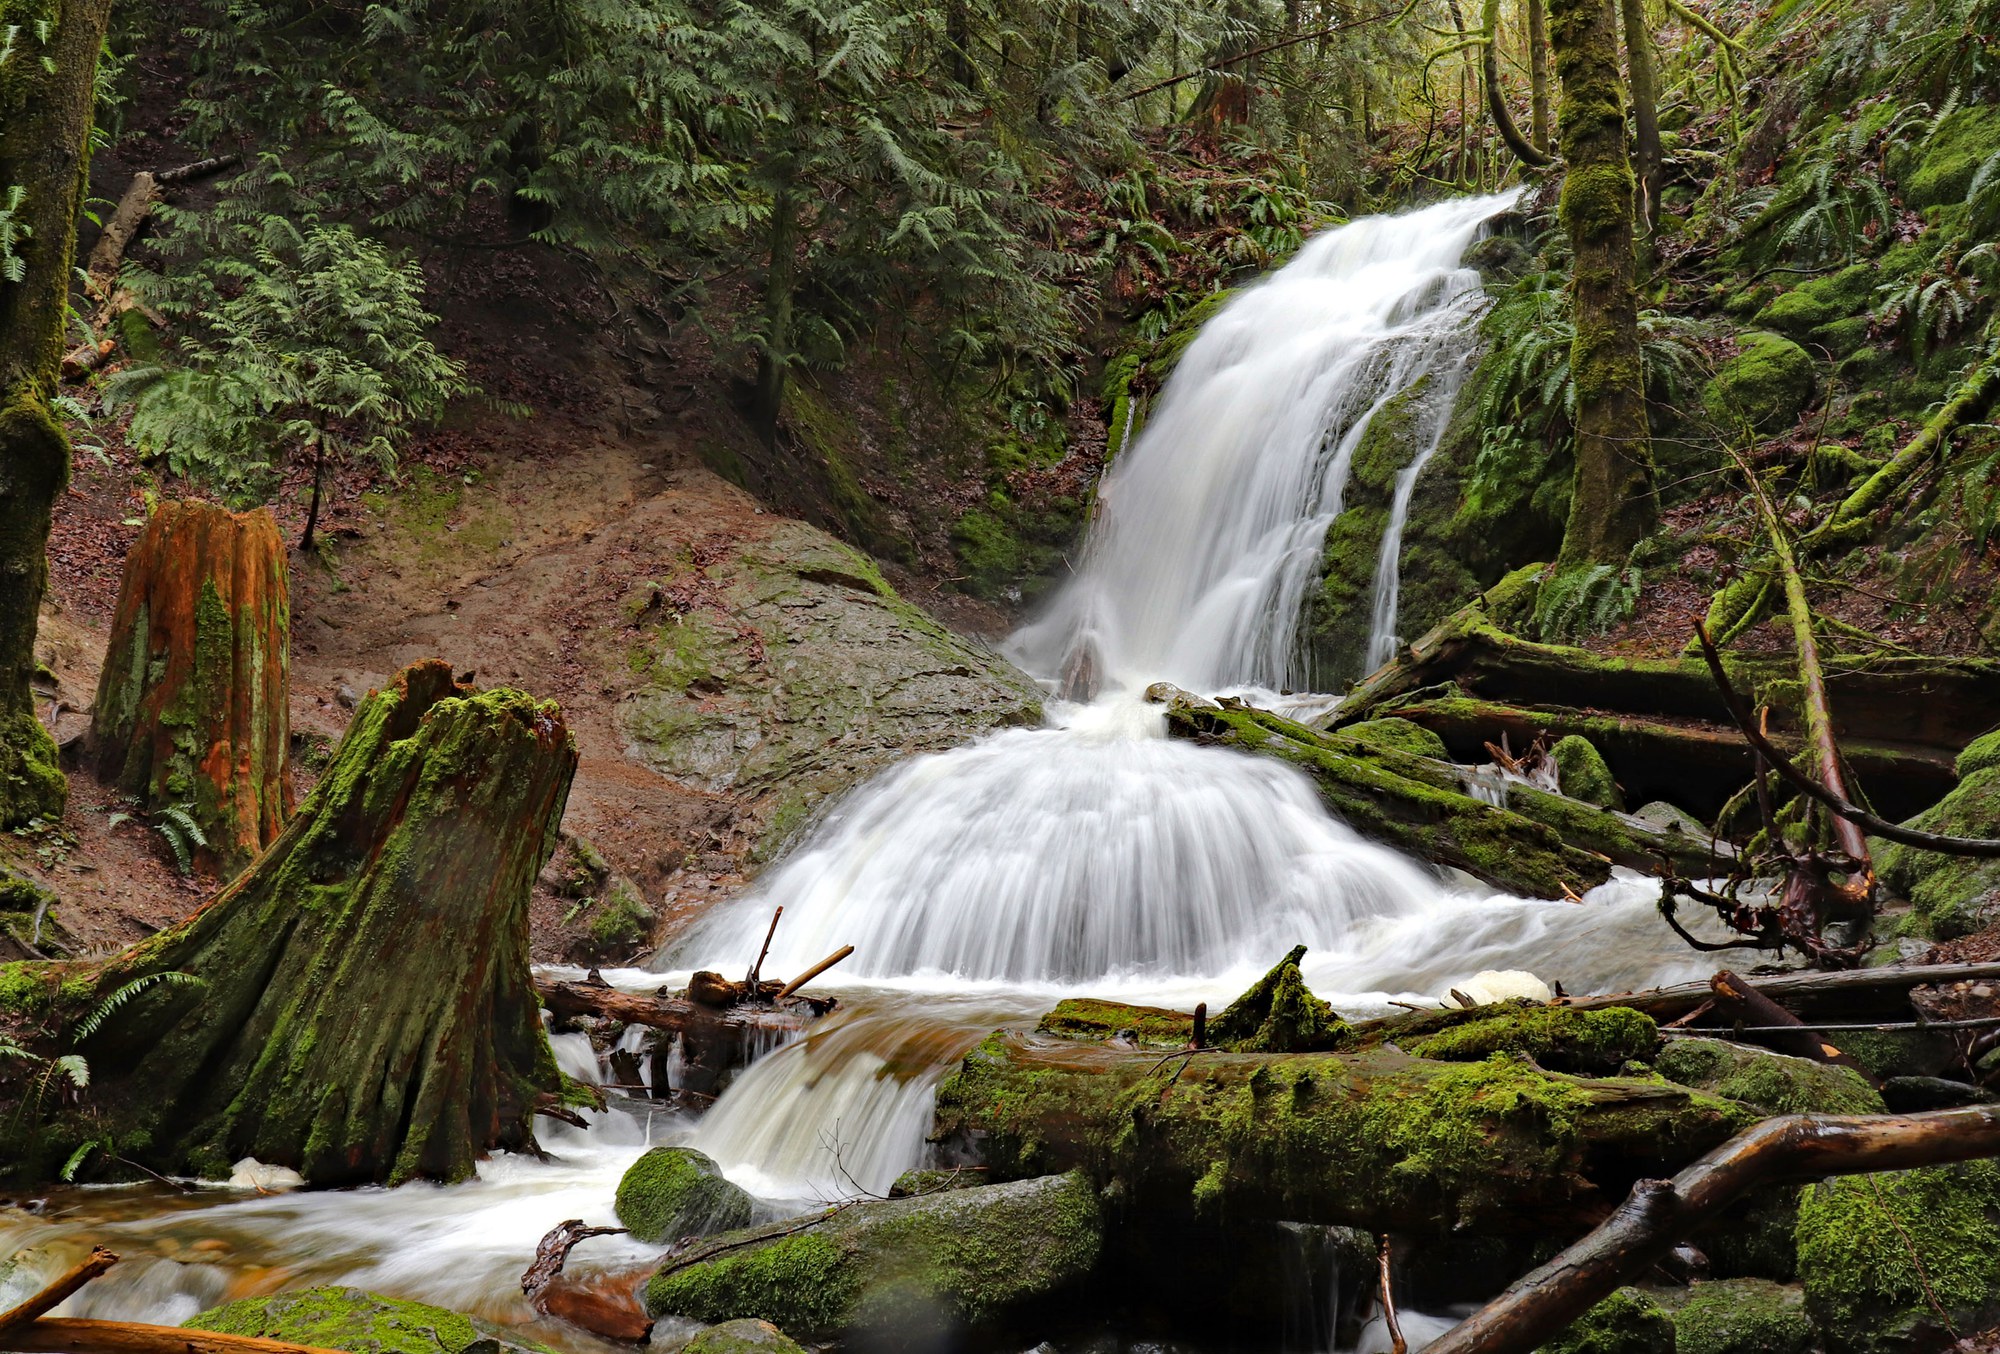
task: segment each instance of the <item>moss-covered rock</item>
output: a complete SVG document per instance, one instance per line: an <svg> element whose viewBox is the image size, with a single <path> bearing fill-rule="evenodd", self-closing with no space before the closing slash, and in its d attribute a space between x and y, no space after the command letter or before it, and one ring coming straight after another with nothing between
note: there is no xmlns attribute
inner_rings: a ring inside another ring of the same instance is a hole
<svg viewBox="0 0 2000 1354"><path fill-rule="evenodd" d="M547 1347L502 1328L438 1307L337 1286L325 1286L238 1301L200 1313L182 1324L189 1328L343 1350L355 1354L551 1354Z"/></svg>
<svg viewBox="0 0 2000 1354"><path fill-rule="evenodd" d="M648 1313L714 1321L756 1316L809 1340L829 1339L856 1329L920 1329L990 1321L1022 1305L1046 1298L1088 1275L1098 1258L1102 1225L1095 1189L1081 1175L1071 1174L844 1207L802 1230L722 1237L714 1248L672 1260L647 1282L644 1293Z"/></svg>
<svg viewBox="0 0 2000 1354"><path fill-rule="evenodd" d="M1556 766L1559 790L1566 796L1609 809L1622 810L1624 806L1623 796L1605 760L1594 744L1580 735L1572 734L1559 739L1551 749L1550 755Z"/></svg>
<svg viewBox="0 0 2000 1354"><path fill-rule="evenodd" d="M914 1168L901 1173L890 1186L889 1198L906 1198L932 1194L948 1190L973 1188L985 1184L982 1173L975 1170L951 1168Z"/></svg>
<svg viewBox="0 0 2000 1354"><path fill-rule="evenodd" d="M1538 1354L1675 1354L1675 1327L1673 1318L1657 1300L1639 1289L1627 1287L1619 1289L1580 1317L1563 1334L1543 1345Z"/></svg>
<svg viewBox="0 0 2000 1354"><path fill-rule="evenodd" d="M1451 1026L1407 1047L1414 1056L1451 1061L1478 1061L1502 1052L1528 1057L1552 1070L1594 1074L1614 1073L1628 1062L1648 1059L1659 1041L1656 1023L1643 1013L1623 1007L1587 1010L1564 1006L1538 1006L1523 1004L1516 1009Z"/></svg>
<svg viewBox="0 0 2000 1354"><path fill-rule="evenodd" d="M805 1354L803 1347L770 1322L754 1319L736 1319L711 1326L699 1332L683 1347L681 1354Z"/></svg>
<svg viewBox="0 0 2000 1354"><path fill-rule="evenodd" d="M1376 745L1438 760L1449 760L1449 752L1442 738L1434 732L1406 719L1389 717L1363 721L1343 727L1342 733Z"/></svg>
<svg viewBox="0 0 2000 1354"><path fill-rule="evenodd" d="M1802 1289L1765 1280L1738 1279L1696 1283L1673 1309L1676 1354L1810 1354L1816 1343L1815 1332L1806 1314Z"/></svg>
<svg viewBox="0 0 2000 1354"><path fill-rule="evenodd" d="M1063 1000L1041 1018L1036 1031L1068 1038L1095 1040L1107 1039L1129 1031L1139 1042L1168 1046L1178 1046L1187 1043L1193 1031L1193 1016L1189 1013L1088 998L1072 998Z"/></svg>
<svg viewBox="0 0 2000 1354"><path fill-rule="evenodd" d="M641 896L638 887L628 878L619 875L610 881L601 897L589 911L586 932L591 958L616 959L630 957L649 941L656 918Z"/></svg>
<svg viewBox="0 0 2000 1354"><path fill-rule="evenodd" d="M2000 152L2000 107L1977 101L1960 107L1941 119L1922 143L1919 159L1901 175L1905 202L1919 210L1963 201L1976 173L1989 157Z"/></svg>
<svg viewBox="0 0 2000 1354"><path fill-rule="evenodd" d="M642 637L631 657L638 687L619 709L620 726L633 757L662 774L706 790L770 797L760 856L768 856L828 798L911 754L953 746L997 727L1032 724L1040 718L1040 692L1031 679L983 648L954 635L897 594L867 557L805 524L776 520L765 535L713 564L686 556L672 573L633 592L629 612Z"/></svg>
<svg viewBox="0 0 2000 1354"><path fill-rule="evenodd" d="M2000 1318L2000 1163L1982 1161L1884 1174L1840 1177L1811 1186L1802 1195L1797 1233L1799 1275L1805 1286L1807 1311L1833 1350L1846 1354L1915 1354L1949 1345L1946 1323L1959 1332L1982 1329Z"/></svg>
<svg viewBox="0 0 2000 1354"><path fill-rule="evenodd" d="M1860 1074L1850 1069L1716 1039L1692 1038L1670 1040L1653 1064L1666 1079L1756 1107L1771 1114L1810 1113L1859 1114L1885 1112L1881 1096Z"/></svg>
<svg viewBox="0 0 2000 1354"><path fill-rule="evenodd" d="M1982 928L2000 908L2000 860L1946 855L1882 841L1872 842L1878 875L1884 883L1910 901L1913 911L1905 929L1936 939L1951 939ZM1907 826L1936 833L1976 837L1993 836L2000 821L2000 730L1978 737L1961 752L1957 765L1961 781L1943 800L1907 821Z"/></svg>
<svg viewBox="0 0 2000 1354"><path fill-rule="evenodd" d="M755 1207L749 1195L724 1177L714 1161L699 1151L683 1147L659 1147L646 1152L623 1174L615 1195L615 1213L636 1239L650 1243L672 1242L689 1235L704 1235L741 1228L749 1223Z"/></svg>
<svg viewBox="0 0 2000 1354"><path fill-rule="evenodd" d="M1755 432L1773 432L1792 425L1813 398L1817 384L1812 358L1795 342L1775 333L1752 331L1739 336L1737 356L1722 365L1704 390L1702 403L1712 418L1730 428L1748 428Z"/></svg>

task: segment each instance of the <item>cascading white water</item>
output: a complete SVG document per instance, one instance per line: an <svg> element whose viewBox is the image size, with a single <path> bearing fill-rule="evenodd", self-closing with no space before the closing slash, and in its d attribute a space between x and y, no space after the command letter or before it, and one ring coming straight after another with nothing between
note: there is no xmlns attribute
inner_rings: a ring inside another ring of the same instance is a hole
<svg viewBox="0 0 2000 1354"><path fill-rule="evenodd" d="M1290 691L1310 684L1296 637L1304 596L1315 578L1326 527L1340 511L1350 464L1370 418L1397 394L1427 381L1425 407L1446 410L1476 339L1468 322L1485 303L1477 272L1461 267L1461 256L1489 218L1513 201L1513 194L1448 201L1404 215L1363 219L1315 236L1286 267L1239 295L1202 329L1178 364L1145 428L1108 473L1098 491L1099 514L1078 573L1043 617L1017 634L1008 651L1027 671L1052 676L1077 652L1089 654L1095 673L1128 685L1164 679L1199 691L1243 684ZM1419 438L1420 452L1435 444L1442 417Z"/></svg>

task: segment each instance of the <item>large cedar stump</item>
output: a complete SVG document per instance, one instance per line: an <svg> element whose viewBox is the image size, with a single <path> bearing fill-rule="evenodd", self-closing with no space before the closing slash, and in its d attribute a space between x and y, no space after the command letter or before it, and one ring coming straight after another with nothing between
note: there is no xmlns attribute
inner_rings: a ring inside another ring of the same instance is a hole
<svg viewBox="0 0 2000 1354"><path fill-rule="evenodd" d="M542 1025L530 970L528 920L531 885L553 849L578 755L557 706L508 689L480 692L454 682L449 666L432 659L407 668L390 689L369 694L307 804L253 866L187 920L110 960L93 977L94 1002L145 976L179 970L199 981L154 981L83 1044L122 1153L155 1169L223 1176L244 1155L297 1169L314 1185L467 1177L483 1151L532 1147L532 1116L564 1087Z"/></svg>
<svg viewBox="0 0 2000 1354"><path fill-rule="evenodd" d="M128 553L114 623L93 711L92 746L100 775L137 797L148 810L185 805L210 843L199 859L226 875L236 872L281 832L292 805L288 781L289 619L286 556L275 521L267 509L237 514L206 502L161 503Z"/></svg>

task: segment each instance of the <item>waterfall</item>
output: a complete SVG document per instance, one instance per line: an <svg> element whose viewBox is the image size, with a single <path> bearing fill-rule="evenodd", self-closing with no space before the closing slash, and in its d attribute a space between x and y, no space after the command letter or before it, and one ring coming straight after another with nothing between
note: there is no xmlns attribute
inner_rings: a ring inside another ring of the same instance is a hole
<svg viewBox="0 0 2000 1354"><path fill-rule="evenodd" d="M1099 514L1077 573L1042 617L1016 635L1008 651L1029 672L1053 676L1075 654L1087 655L1093 672L1127 686L1163 679L1198 691L1244 684L1291 691L1309 683L1296 633L1306 594L1317 576L1325 529L1340 511L1352 459L1371 418L1394 397L1425 381L1430 391L1419 453L1434 448L1476 337L1470 322L1484 304L1478 273L1461 266L1461 256L1489 219L1513 201L1509 195L1448 201L1400 216L1368 218L1316 235L1288 265L1236 297L1200 331L1172 374L1143 430L1106 475L1098 491Z"/></svg>

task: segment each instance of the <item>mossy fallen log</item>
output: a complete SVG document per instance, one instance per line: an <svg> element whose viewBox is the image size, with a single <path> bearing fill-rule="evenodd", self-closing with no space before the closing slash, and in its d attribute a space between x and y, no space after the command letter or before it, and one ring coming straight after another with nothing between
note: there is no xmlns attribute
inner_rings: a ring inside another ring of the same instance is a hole
<svg viewBox="0 0 2000 1354"><path fill-rule="evenodd" d="M184 922L98 964L15 965L0 971L0 1002L36 1018L52 1048L77 1048L94 1072L89 1114L49 1125L38 1141L56 1150L110 1137L120 1156L155 1171L225 1178L241 1156L295 1169L314 1185L467 1177L484 1151L531 1147L533 1114L565 1093L544 1029L528 963L528 904L533 881L552 850L578 754L557 708L512 690L478 691L456 684L447 665L428 660L366 699L310 800L256 864ZM103 1019L78 1025L78 1014L104 1004Z"/></svg>
<svg viewBox="0 0 2000 1354"><path fill-rule="evenodd" d="M1711 815L1753 777L1755 756L1735 727L1695 718L1608 712L1553 705L1544 700L1522 705L1461 695L1416 695L1390 704L1394 717L1435 733L1455 759L1485 760L1485 744L1506 741L1518 751L1542 737L1554 741L1574 736L1587 740L1603 757L1632 805L1662 799L1701 815ZM1943 749L1850 739L1841 744L1849 765L1885 813L1914 812L1948 795L1955 782L1951 755ZM1794 734L1778 734L1773 741L1788 754L1800 751L1804 742Z"/></svg>
<svg viewBox="0 0 2000 1354"><path fill-rule="evenodd" d="M1710 844L1680 833L1662 832L1632 818L1584 802L1521 785L1508 785L1504 809L1467 794L1464 768L1337 732L1321 733L1272 713L1241 706L1225 708L1176 695L1167 707L1169 733L1278 757L1306 772L1330 809L1358 832L1434 862L1455 866L1497 887L1526 896L1550 898L1576 894L1607 880L1613 863L1656 872L1663 858L1684 874L1700 878L1717 871Z"/></svg>
<svg viewBox="0 0 2000 1354"><path fill-rule="evenodd" d="M1510 1053L1471 1063L1424 1059L1387 1044L1351 1053L1239 1054L1214 1050L1169 1054L1004 1032L987 1038L939 1088L933 1135L949 1156L983 1161L993 1179L1018 1179L1078 1168L1115 1191L1127 1211L1168 1220L1292 1220L1438 1237L1466 1228L1517 1234L1550 1227L1569 1232L1613 1202L1639 1174L1684 1165L1754 1119L1746 1108L1656 1080L1580 1078L1546 1072Z"/></svg>
<svg viewBox="0 0 2000 1354"><path fill-rule="evenodd" d="M149 811L180 807L194 818L206 840L196 858L225 876L236 872L280 833L293 804L286 770L289 710L289 610L286 554L275 522L267 508L239 514L198 500L160 504L130 549L93 710L91 742L101 776L131 794Z"/></svg>
<svg viewBox="0 0 2000 1354"><path fill-rule="evenodd" d="M1571 646L1537 643L1512 634L1494 624L1484 598L1451 615L1353 688L1338 710L1340 724L1404 712L1396 706L1441 695L1471 695L1485 700L1527 706L1544 704L1556 692L1570 709L1703 721L1727 727L1730 712L1699 653L1656 659L1614 657ZM2000 663L1989 659L1827 654L1826 682L1843 742L1949 755L2000 722ZM1796 661L1790 654L1750 655L1732 653L1724 656L1732 682L1771 708L1776 729L1796 732L1802 720Z"/></svg>

